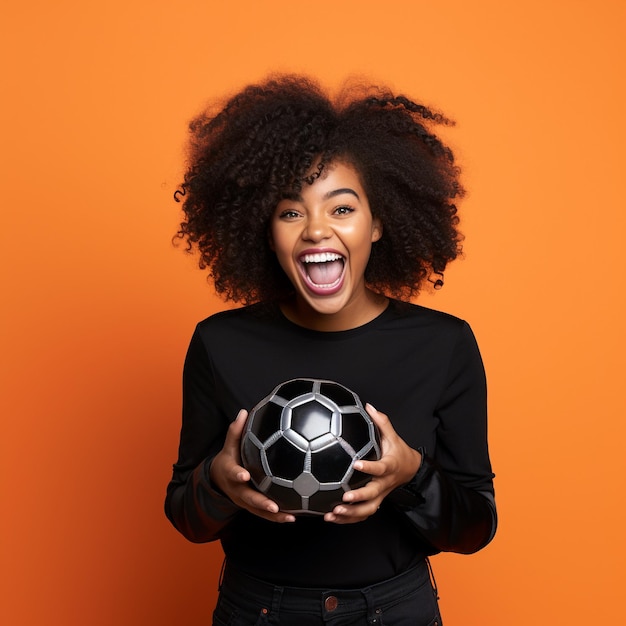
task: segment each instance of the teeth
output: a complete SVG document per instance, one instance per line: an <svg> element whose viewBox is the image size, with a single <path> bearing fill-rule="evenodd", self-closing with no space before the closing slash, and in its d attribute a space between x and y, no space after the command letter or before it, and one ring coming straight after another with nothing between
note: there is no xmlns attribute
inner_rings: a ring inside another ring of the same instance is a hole
<svg viewBox="0 0 626 626"><path fill-rule="evenodd" d="M305 263L321 263L339 260L342 259L342 256L336 253L325 252L325 253L305 254L301 260Z"/></svg>

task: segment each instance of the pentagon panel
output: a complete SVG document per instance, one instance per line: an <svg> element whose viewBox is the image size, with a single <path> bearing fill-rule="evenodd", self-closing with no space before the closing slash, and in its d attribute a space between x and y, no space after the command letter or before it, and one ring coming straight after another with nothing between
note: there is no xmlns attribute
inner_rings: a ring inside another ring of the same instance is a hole
<svg viewBox="0 0 626 626"><path fill-rule="evenodd" d="M299 494L292 487L285 487L272 482L265 494L271 499L280 504L281 510L289 511L302 509L302 500Z"/></svg>
<svg viewBox="0 0 626 626"><path fill-rule="evenodd" d="M368 451L363 454L363 450L360 458L364 460L371 461L375 461L381 459L380 447L375 442Z"/></svg>
<svg viewBox="0 0 626 626"><path fill-rule="evenodd" d="M353 459L338 441L333 444L311 454L311 471L319 481L321 483L339 483L350 467Z"/></svg>
<svg viewBox="0 0 626 626"><path fill-rule="evenodd" d="M341 487L337 487L330 490L319 491L309 498L308 507L312 512L317 512L320 514L325 511L331 511L336 506L342 502L342 498L344 491Z"/></svg>
<svg viewBox="0 0 626 626"><path fill-rule="evenodd" d="M371 480L372 476L368 474L361 472L357 470L353 470L351 475L348 480L347 483L350 489L357 489L364 486Z"/></svg>
<svg viewBox="0 0 626 626"><path fill-rule="evenodd" d="M343 439L347 440L357 453L370 443L371 439L371 430L369 421L360 413L342 414L342 429L341 434Z"/></svg>
<svg viewBox="0 0 626 626"><path fill-rule="evenodd" d="M327 381L325 381L320 384L320 393L329 398L339 406L348 406L358 404L356 396L346 388L338 384Z"/></svg>
<svg viewBox="0 0 626 626"><path fill-rule="evenodd" d="M253 482L259 489L265 477L265 472L262 465L261 450L254 442L250 436L243 440L242 451L242 460L243 466L248 468Z"/></svg>
<svg viewBox="0 0 626 626"><path fill-rule="evenodd" d="M325 434L330 431L332 416L332 411L319 402L314 400L293 407L291 417L291 427L297 432L307 439L312 440Z"/></svg>
<svg viewBox="0 0 626 626"><path fill-rule="evenodd" d="M275 389L274 394L279 396L289 401L292 400L301 395L312 392L313 386L313 381L308 379L296 379L284 383Z"/></svg>
<svg viewBox="0 0 626 626"><path fill-rule="evenodd" d="M283 479L292 480L296 478L302 473L304 465L305 453L295 447L287 439L281 438L266 449L267 460L272 476L278 477Z"/></svg>
<svg viewBox="0 0 626 626"><path fill-rule="evenodd" d="M256 409L252 417L252 423L250 430L255 433L259 440L264 442L277 431L280 430L280 423L282 408L270 401Z"/></svg>

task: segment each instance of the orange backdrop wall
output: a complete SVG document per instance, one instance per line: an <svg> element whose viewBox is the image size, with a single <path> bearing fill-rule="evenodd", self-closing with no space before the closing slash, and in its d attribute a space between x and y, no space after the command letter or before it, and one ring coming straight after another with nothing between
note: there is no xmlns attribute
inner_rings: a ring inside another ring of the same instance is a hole
<svg viewBox="0 0 626 626"><path fill-rule="evenodd" d="M469 319L481 344L490 384L490 435L501 523L495 542L475 556L441 555L434 559L446 625L626 624L623 597L625 556L624 453L624 192L626 6L622 0L423 1L212 2L206 1L112 0L106 3L33 0L4 7L2 21L1 255L2 289L1 521L2 569L0 621L8 626L208 625L221 561L220 546L188 544L164 519L161 504L178 443L181 363L195 322L222 307L192 259L170 245L180 215L171 198L182 173L186 123L205 102L277 70L310 73L332 88L351 73L387 83L445 111L459 123L445 135L458 152L469 194L462 207L466 256L448 271L445 289L420 301Z"/></svg>

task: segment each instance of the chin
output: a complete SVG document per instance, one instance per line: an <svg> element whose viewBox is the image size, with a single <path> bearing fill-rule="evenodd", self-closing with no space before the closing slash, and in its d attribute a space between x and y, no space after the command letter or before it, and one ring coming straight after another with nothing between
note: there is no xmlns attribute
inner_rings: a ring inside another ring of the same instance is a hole
<svg viewBox="0 0 626 626"><path fill-rule="evenodd" d="M348 302L345 298L340 295L338 296L333 294L323 297L317 297L311 298L310 296L302 298L302 300L305 305L316 313L324 315L332 315L337 314L344 310Z"/></svg>

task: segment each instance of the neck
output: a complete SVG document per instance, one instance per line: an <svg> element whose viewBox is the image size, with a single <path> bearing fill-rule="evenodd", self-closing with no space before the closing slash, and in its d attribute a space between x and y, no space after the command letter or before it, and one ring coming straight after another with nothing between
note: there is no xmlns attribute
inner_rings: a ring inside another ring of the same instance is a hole
<svg viewBox="0 0 626 626"><path fill-rule="evenodd" d="M362 301L350 303L337 312L329 314L322 313L313 309L301 300L297 298L285 301L280 304L281 310L287 319L300 326L313 330L325 332L335 332L353 329L363 325L373 320L385 310L388 304L388 298L367 289L366 298Z"/></svg>

